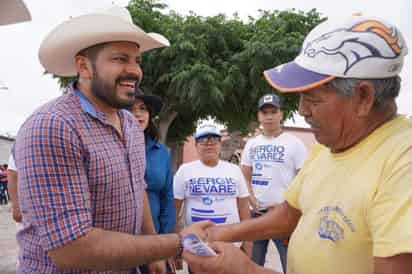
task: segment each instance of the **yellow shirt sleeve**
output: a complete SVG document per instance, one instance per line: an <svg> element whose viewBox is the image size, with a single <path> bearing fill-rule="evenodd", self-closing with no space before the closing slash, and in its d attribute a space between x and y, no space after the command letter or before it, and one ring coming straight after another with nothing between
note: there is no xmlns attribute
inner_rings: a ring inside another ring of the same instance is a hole
<svg viewBox="0 0 412 274"><path fill-rule="evenodd" d="M316 144L311 147L311 148L310 152L303 165L302 168L294 179L289 186L284 195L285 199L288 203L291 206L299 210L301 210L301 208L299 202L299 197L300 195L303 182L304 172L305 174L306 170L310 169L311 164L314 159L320 152L322 148L324 148L321 144Z"/></svg>
<svg viewBox="0 0 412 274"><path fill-rule="evenodd" d="M392 160L389 164L389 171L384 171L383 175L384 179L377 188L376 192L371 201L367 211L367 221L372 235L373 245L373 256L378 257L388 257L403 253L412 253L412 148L401 154L396 154L402 156Z"/></svg>

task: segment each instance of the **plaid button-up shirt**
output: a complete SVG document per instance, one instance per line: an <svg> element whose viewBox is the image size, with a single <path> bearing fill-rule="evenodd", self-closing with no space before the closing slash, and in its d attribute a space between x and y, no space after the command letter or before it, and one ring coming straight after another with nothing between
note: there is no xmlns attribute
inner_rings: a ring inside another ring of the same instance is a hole
<svg viewBox="0 0 412 274"><path fill-rule="evenodd" d="M119 111L122 126L123 136L119 135L113 126L108 124L104 114L98 111L81 92L70 87L67 93L37 110L23 125L17 136L14 153L18 172L18 189L20 203L24 218L24 228L17 236L20 248L19 261L20 259L19 273L58 273L56 266L47 255L47 251L63 246L89 232L93 227L132 234L140 234L142 225L143 211L145 154L144 135L131 114L124 110ZM73 270L69 273L88 273L90 272Z"/></svg>

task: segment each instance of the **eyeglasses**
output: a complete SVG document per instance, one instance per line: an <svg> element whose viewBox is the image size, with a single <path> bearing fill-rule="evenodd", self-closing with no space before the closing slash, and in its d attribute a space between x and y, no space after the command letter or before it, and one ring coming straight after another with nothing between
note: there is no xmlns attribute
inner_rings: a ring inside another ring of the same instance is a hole
<svg viewBox="0 0 412 274"><path fill-rule="evenodd" d="M214 136L205 136L207 137L203 137L197 140L196 139L196 143L200 144L201 145L207 145L209 144L214 145L220 143L221 139L220 137Z"/></svg>

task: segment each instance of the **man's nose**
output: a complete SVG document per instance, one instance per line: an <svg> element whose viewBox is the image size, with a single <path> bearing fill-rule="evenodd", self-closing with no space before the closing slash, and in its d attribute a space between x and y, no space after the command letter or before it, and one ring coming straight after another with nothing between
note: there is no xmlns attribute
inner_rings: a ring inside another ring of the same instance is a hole
<svg viewBox="0 0 412 274"><path fill-rule="evenodd" d="M143 73L141 68L139 64L137 63L132 62L127 65L125 69L127 74L134 75L139 79L141 80L143 76Z"/></svg>

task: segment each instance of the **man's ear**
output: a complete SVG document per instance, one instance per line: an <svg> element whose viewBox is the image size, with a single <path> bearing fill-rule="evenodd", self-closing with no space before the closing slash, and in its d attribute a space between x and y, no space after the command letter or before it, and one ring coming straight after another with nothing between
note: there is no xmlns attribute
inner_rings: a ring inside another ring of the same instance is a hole
<svg viewBox="0 0 412 274"><path fill-rule="evenodd" d="M369 81L361 81L356 87L356 103L357 101L356 111L359 116L362 117L369 115L372 110L373 106L375 102L375 95L376 91L374 85Z"/></svg>
<svg viewBox="0 0 412 274"><path fill-rule="evenodd" d="M75 63L76 69L79 75L79 78L87 80L91 80L93 76L93 67L90 61L87 57L79 55L78 54L75 58Z"/></svg>

